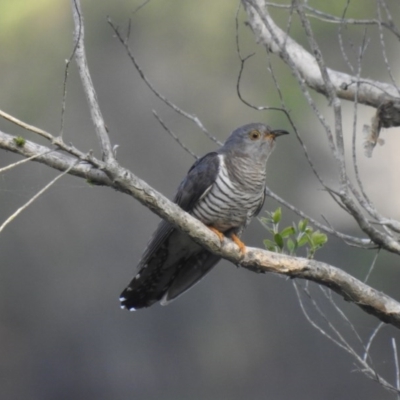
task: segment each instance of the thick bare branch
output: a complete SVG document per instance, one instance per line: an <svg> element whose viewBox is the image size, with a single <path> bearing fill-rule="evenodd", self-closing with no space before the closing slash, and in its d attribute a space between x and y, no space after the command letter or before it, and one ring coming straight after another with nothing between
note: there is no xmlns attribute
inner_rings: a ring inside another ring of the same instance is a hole
<svg viewBox="0 0 400 400"><path fill-rule="evenodd" d="M219 238L210 230L198 220L180 209L180 207L173 203L130 172L115 162L109 165L93 158L75 165L77 158L54 151L33 159L63 172L72 166L70 173L89 180L94 184L105 185L129 194L158 215L181 229L210 251L230 261L254 272L271 272L291 277L310 280L330 288L347 300L357 305L365 311L400 329L400 303L386 295L368 286L340 269L318 261L279 254L256 248L248 248L244 256L232 241L226 240L221 244ZM17 145L14 137L0 131L0 148L14 152L27 157L48 152L49 148L28 141L22 146Z"/></svg>
<svg viewBox="0 0 400 400"><path fill-rule="evenodd" d="M328 92L317 61L315 57L303 47L286 34L282 29L278 27L269 15L266 5L266 1L262 0L241 0L244 6L248 16L248 22L256 37L257 41L266 47L273 53L283 58L283 49L290 55L292 61L308 86L313 89L327 96ZM357 77L342 72L327 68L327 72L337 96L343 99L354 101L356 94L356 87L358 83L358 102L364 104L372 106L376 108L385 101L393 100L399 97L397 88L393 85L368 79L363 79L357 82ZM262 10L263 14L272 28L273 34L266 27L260 15L255 7Z"/></svg>
<svg viewBox="0 0 400 400"><path fill-rule="evenodd" d="M83 18L80 5L80 0L71 0L72 6L74 25L74 37L76 45L75 57L84 91L88 102L92 120L95 129L102 153L103 160L107 162L112 162L114 159L113 149L109 138L106 125L100 109L96 93L89 70L84 47L84 31Z"/></svg>
<svg viewBox="0 0 400 400"><path fill-rule="evenodd" d="M74 166L72 165L78 161L76 157L56 151L46 146L40 145L28 140L25 140L23 145L18 145L18 141L15 141L16 137L0 131L0 148L20 155L27 158L31 158L50 167L60 171L64 171L73 166L69 173L70 174L83 178L98 185L112 186L112 182L102 170L101 171L102 162L88 155L80 160L83 161Z"/></svg>

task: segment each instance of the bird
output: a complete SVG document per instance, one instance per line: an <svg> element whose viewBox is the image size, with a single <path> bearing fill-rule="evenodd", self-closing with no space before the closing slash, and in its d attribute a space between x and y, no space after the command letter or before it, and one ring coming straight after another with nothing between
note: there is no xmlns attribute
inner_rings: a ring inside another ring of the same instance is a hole
<svg viewBox="0 0 400 400"><path fill-rule="evenodd" d="M192 166L178 188L173 201L184 210L199 220L215 233L221 241L227 236L236 243L243 255L246 251L246 246L240 239L242 232L260 211L264 204L266 184L266 163L275 146L275 139L289 132L280 129L274 130L264 123L249 123L234 130L220 148L201 157ZM210 252L195 242L186 234L163 219L151 238L139 262L136 275L120 296L121 308L133 311L148 307L159 301L164 306L185 292L201 279L220 261L220 257Z"/></svg>

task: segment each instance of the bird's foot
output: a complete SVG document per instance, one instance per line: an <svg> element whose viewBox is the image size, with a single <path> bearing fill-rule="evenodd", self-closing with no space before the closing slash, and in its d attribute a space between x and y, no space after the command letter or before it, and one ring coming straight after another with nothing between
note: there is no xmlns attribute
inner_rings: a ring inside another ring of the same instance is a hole
<svg viewBox="0 0 400 400"><path fill-rule="evenodd" d="M221 245L225 237L225 235L217 229L211 226L208 226L209 229L217 235L220 240L221 243Z"/></svg>
<svg viewBox="0 0 400 400"><path fill-rule="evenodd" d="M241 241L237 235L233 234L230 235L233 242L239 247L240 251L242 254L243 255L245 254L247 250L246 249L246 245Z"/></svg>

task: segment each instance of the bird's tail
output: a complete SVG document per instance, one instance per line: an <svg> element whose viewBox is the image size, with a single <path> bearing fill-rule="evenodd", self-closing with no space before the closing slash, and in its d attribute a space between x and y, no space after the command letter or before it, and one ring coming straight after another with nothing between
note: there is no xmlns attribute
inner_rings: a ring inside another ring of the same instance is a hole
<svg viewBox="0 0 400 400"><path fill-rule="evenodd" d="M202 249L200 251L192 255L188 258L182 259L178 262L165 268L165 265L156 265L158 259L154 257L153 264L144 266L134 278L125 290L121 294L120 300L121 304L121 308L125 308L131 311L150 306L160 300L162 305L167 304L189 289L204 277L221 258L209 252Z"/></svg>

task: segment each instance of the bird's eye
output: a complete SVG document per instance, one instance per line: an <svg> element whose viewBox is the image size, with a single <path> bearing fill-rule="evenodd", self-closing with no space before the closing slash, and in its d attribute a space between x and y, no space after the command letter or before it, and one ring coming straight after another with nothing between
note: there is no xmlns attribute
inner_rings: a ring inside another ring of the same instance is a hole
<svg viewBox="0 0 400 400"><path fill-rule="evenodd" d="M252 130L249 134L250 139L253 140L258 140L261 136L260 132L256 130Z"/></svg>

